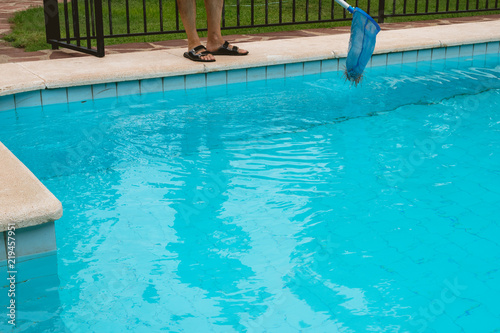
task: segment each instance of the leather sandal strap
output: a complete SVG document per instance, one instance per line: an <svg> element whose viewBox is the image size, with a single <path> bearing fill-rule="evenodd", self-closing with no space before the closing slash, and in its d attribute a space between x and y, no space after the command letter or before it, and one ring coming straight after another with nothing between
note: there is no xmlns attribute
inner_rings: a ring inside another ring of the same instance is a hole
<svg viewBox="0 0 500 333"><path fill-rule="evenodd" d="M203 45L199 45L197 46L190 51L190 52L195 54L202 49L203 49L207 50L206 49Z"/></svg>
<svg viewBox="0 0 500 333"><path fill-rule="evenodd" d="M231 51L236 52L240 49L238 48L240 47L234 46L231 48L229 48L229 42L227 41L226 40L222 46L225 49Z"/></svg>
<svg viewBox="0 0 500 333"><path fill-rule="evenodd" d="M198 53L197 54L195 49L193 49L189 51L189 55L190 54L195 58L200 59L204 56L211 54L206 50ZM198 50L200 50L199 48Z"/></svg>

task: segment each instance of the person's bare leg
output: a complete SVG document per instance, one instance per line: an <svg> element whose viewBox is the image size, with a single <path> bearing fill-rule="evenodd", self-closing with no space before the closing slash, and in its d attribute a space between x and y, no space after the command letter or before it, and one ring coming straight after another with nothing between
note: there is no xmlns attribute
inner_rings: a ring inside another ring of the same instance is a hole
<svg viewBox="0 0 500 333"><path fill-rule="evenodd" d="M205 0L205 5L207 16L207 26L208 30L207 35L207 50L213 52L219 49L223 45L224 41L221 32L221 21L223 4L223 0ZM239 48L238 53L247 53L247 51ZM232 49L232 44L228 46Z"/></svg>
<svg viewBox="0 0 500 333"><path fill-rule="evenodd" d="M177 0L177 2L183 25L186 31L188 42L188 50L191 50L197 46L202 44L201 43L196 27L196 0ZM215 59L214 56L209 54L210 55L202 56L202 59L206 60L210 60Z"/></svg>

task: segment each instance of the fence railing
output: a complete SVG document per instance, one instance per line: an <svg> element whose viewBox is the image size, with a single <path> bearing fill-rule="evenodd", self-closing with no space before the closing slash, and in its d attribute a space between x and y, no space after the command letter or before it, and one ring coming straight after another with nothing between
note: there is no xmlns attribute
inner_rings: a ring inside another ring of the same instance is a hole
<svg viewBox="0 0 500 333"><path fill-rule="evenodd" d="M47 41L53 48L64 47L95 55L100 57L104 56L105 38L114 38L179 33L183 32L175 0L61 0L44 0L44 5ZM332 0L225 0L221 25L223 30L277 26L347 21L351 20L351 15ZM362 8L381 24L386 18L406 16L436 15L496 11L500 10L499 0L354 0L351 5ZM203 0L196 0L198 4L199 31L207 31L203 24L204 20L204 7Z"/></svg>

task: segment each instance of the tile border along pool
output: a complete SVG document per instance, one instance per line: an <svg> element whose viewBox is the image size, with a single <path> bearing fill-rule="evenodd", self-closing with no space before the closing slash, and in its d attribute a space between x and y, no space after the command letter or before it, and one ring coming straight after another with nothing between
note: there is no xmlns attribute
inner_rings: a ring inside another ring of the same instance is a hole
<svg viewBox="0 0 500 333"><path fill-rule="evenodd" d="M0 112L28 107L36 107L53 104L75 102L133 94L141 94L209 86L337 71L342 69L347 53L349 34L242 43L237 44L251 51L248 57L218 57L216 62L207 64L191 62L182 57L186 48L107 55L103 58L88 57L0 64ZM369 66L383 66L392 64L443 59L450 57L482 55L486 53L500 53L500 20L431 26L398 30L384 30L378 35L377 46ZM33 195L38 201L31 206L33 210L30 217L19 217L15 222L18 228L30 227L25 231L32 237L48 239L45 251L55 247L53 224L62 214L57 199ZM20 214L20 208L7 202L6 198L19 197L19 204L25 203L24 193L51 193L34 177L20 190L16 177L30 171L23 167L14 169L8 178L0 172L0 183L11 192L0 195L0 207L9 207L9 211L0 213L0 224L15 220L9 218L1 220L3 215ZM0 169L8 158L16 158L6 149L0 149ZM49 226L42 231L34 229L45 223ZM5 248L4 237L0 237L0 249ZM52 209L52 216L45 215L47 209ZM0 253L0 260L5 259L5 253Z"/></svg>
<svg viewBox="0 0 500 333"><path fill-rule="evenodd" d="M347 53L349 34L242 43L238 45L251 51L248 57L218 57L216 62L207 64L191 62L182 57L186 48L107 55L103 58L89 57L0 64L0 112L18 108L80 101L141 93L150 93L268 79L336 71L342 68ZM499 52L500 32L500 20L383 31L378 35L377 44L370 66L380 66L399 63Z"/></svg>

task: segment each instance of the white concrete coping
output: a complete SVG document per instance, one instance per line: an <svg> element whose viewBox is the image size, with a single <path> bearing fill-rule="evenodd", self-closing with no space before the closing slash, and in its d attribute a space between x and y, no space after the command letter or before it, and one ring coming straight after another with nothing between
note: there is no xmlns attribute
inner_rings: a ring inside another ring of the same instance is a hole
<svg viewBox="0 0 500 333"><path fill-rule="evenodd" d="M62 206L60 201L37 179L35 175L0 142L0 232L7 230L9 223L14 223L17 229L33 226L57 220L62 217Z"/></svg>
<svg viewBox="0 0 500 333"><path fill-rule="evenodd" d="M196 63L183 58L184 48L107 55L103 58L89 57L0 64L0 96L35 90L86 85L182 75L263 66L346 57L348 47L349 33L328 36L304 37L280 40L241 43L237 46L250 50L250 55L243 57L218 57L215 63ZM396 30L382 31L378 34L375 54L408 51L421 49L500 41L500 20L487 21Z"/></svg>

